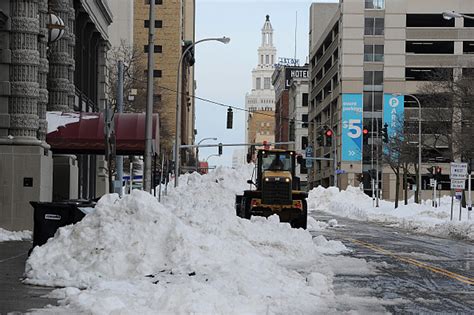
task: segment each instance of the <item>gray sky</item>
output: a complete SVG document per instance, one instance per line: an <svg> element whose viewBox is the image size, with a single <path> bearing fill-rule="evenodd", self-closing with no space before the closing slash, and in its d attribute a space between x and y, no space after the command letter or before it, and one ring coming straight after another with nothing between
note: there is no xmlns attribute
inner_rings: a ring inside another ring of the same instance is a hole
<svg viewBox="0 0 474 315"><path fill-rule="evenodd" d="M277 49L277 57L294 57L296 12L298 16L297 34L296 38L297 48L297 57L303 65L308 54L309 8L314 1L298 0L286 1L264 0L255 1L247 0L196 0L196 40L209 37L218 37L225 36L231 38L231 42L226 45L216 42L204 42L196 46L196 66L197 96L241 108L245 108L245 94L251 90L251 71L257 64L257 50L261 42L261 29L265 21L265 16L270 14L270 20L274 29L274 44ZM234 120L233 129L226 129L226 116L227 108L196 100L196 127L198 131L196 142L206 137L218 137L218 142L227 143L243 143L245 136L245 115L243 111L234 110ZM232 155L234 147L224 147L222 157L213 157L209 159L209 165L231 165ZM201 161L211 154L217 154L217 148L202 148L199 152ZM338 2L329 0L316 2ZM212 140L203 143L214 143Z"/></svg>

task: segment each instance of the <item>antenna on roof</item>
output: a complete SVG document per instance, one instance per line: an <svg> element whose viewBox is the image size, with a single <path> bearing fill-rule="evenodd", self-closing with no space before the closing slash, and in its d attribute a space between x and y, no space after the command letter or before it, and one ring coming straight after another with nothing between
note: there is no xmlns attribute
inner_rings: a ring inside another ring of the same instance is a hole
<svg viewBox="0 0 474 315"><path fill-rule="evenodd" d="M295 31L295 45L294 58L296 61L297 55L297 32L298 16L297 12L296 10L296 14Z"/></svg>

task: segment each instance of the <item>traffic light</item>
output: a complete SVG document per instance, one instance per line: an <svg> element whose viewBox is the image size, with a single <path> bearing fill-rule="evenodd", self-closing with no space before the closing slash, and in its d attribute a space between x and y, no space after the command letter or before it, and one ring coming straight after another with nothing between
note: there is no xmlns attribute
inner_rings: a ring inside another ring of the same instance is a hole
<svg viewBox="0 0 474 315"><path fill-rule="evenodd" d="M365 126L364 125L362 132L363 138L363 142L364 144L368 144L369 132L368 128Z"/></svg>
<svg viewBox="0 0 474 315"><path fill-rule="evenodd" d="M429 175L430 173L430 177L433 177L434 171L435 170L433 166L429 166L431 167L427 167L426 169L428 172Z"/></svg>
<svg viewBox="0 0 474 315"><path fill-rule="evenodd" d="M324 146L324 136L322 131L320 131L317 137L317 142L319 146L320 147Z"/></svg>
<svg viewBox="0 0 474 315"><path fill-rule="evenodd" d="M325 132L324 130L324 134L326 139L326 146L331 147L332 145L332 141L333 131L329 128L326 126L324 126Z"/></svg>
<svg viewBox="0 0 474 315"><path fill-rule="evenodd" d="M218 154L219 156L222 155L223 151L223 147L222 143L219 143L218 146Z"/></svg>
<svg viewBox="0 0 474 315"><path fill-rule="evenodd" d="M227 129L232 129L233 125L233 112L231 107L229 107L227 111Z"/></svg>
<svg viewBox="0 0 474 315"><path fill-rule="evenodd" d="M382 140L384 143L388 143L388 125L389 124L385 123L382 129Z"/></svg>
<svg viewBox="0 0 474 315"><path fill-rule="evenodd" d="M435 180L436 179L438 182L441 178L442 174L442 168L438 166L437 166L435 170L436 170Z"/></svg>

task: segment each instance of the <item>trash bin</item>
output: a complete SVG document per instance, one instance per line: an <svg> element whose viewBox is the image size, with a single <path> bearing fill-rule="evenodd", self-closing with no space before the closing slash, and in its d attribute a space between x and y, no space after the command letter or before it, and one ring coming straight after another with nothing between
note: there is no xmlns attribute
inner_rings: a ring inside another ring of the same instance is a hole
<svg viewBox="0 0 474 315"><path fill-rule="evenodd" d="M76 223L93 210L95 206L95 201L85 200L66 200L68 201L52 202L30 202L34 209L33 245L32 249L36 246L40 246L46 243L49 238L53 237L56 232L60 227Z"/></svg>

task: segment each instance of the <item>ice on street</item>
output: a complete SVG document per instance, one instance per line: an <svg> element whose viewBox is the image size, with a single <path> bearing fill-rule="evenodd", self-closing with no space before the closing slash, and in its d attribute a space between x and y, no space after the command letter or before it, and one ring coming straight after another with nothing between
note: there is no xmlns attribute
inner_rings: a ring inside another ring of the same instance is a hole
<svg viewBox="0 0 474 315"><path fill-rule="evenodd" d="M241 219L236 216L234 206L235 195L247 187L246 180L251 177L252 167L247 166L237 170L221 167L204 176L194 173L180 177L180 186L171 190L160 204L155 197L137 190L121 199L116 195L106 195L97 204L95 212L88 215L79 223L61 228L45 245L35 248L26 264L26 282L31 284L65 287L52 292L52 296L61 300L61 305L50 310L69 310L106 314L114 312L141 314L164 313L209 313L300 314L335 312L336 297L332 289L333 272L329 255L337 255L348 250L341 242L326 240L322 235L315 238L306 230L290 228L289 224L279 222L278 217ZM310 219L308 228L321 229L324 225ZM346 261L349 269L354 260L340 256L338 267ZM364 266L363 273L372 268L362 259L358 264Z"/></svg>

